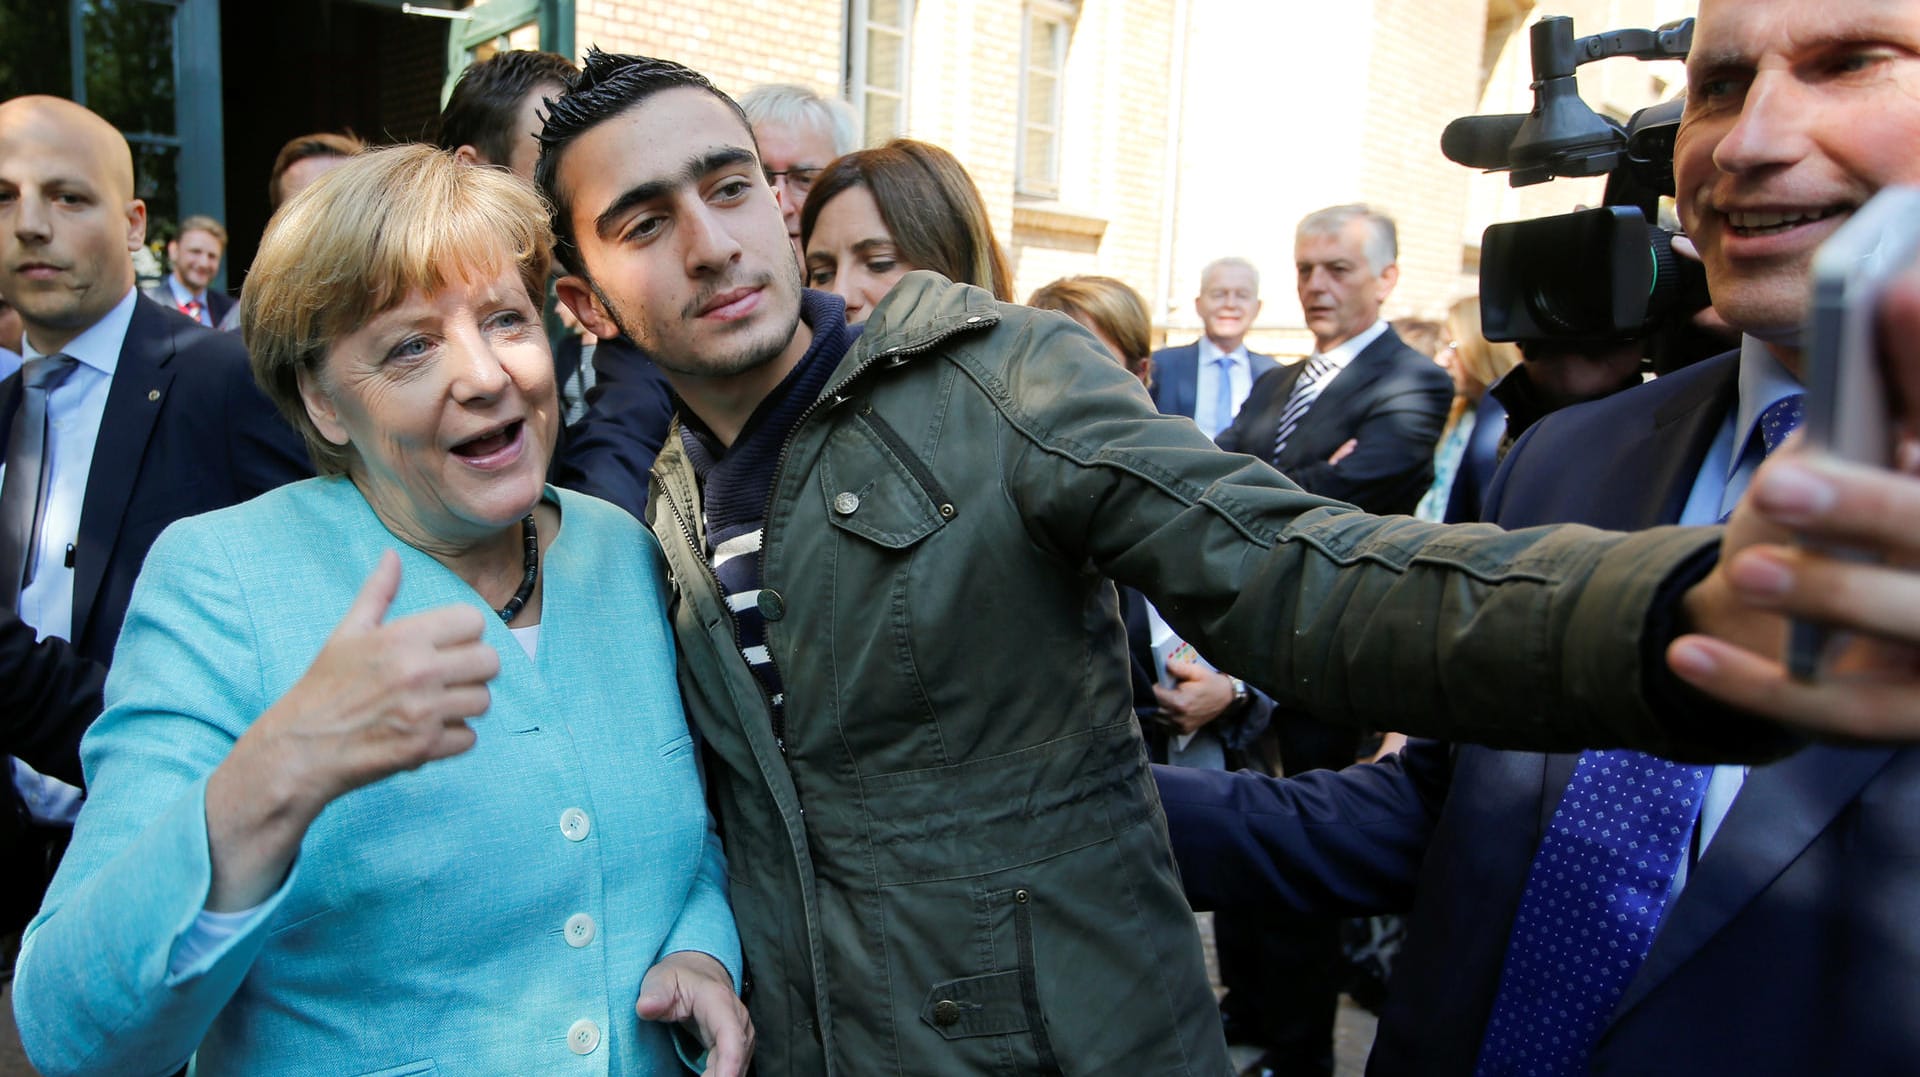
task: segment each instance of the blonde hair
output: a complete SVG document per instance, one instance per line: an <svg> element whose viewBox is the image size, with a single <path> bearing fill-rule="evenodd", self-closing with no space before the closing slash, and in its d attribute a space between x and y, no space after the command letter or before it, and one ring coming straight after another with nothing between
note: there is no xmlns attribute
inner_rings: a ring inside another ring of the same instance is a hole
<svg viewBox="0 0 1920 1077"><path fill-rule="evenodd" d="M317 376L333 343L416 292L433 293L453 282L511 265L536 303L545 293L552 241L546 209L531 185L499 169L462 167L451 154L426 145L406 145L360 153L287 201L270 223L242 292L240 322L256 381L303 437L320 474L344 474L355 458L352 448L327 442L309 417L299 387L300 370Z"/></svg>
<svg viewBox="0 0 1920 1077"><path fill-rule="evenodd" d="M1124 282L1112 277L1083 275L1062 278L1041 287L1029 299L1027 305L1038 309L1059 311L1091 323L1125 353L1116 357L1126 369L1137 374L1151 359L1151 321L1145 303L1136 291Z"/></svg>
<svg viewBox="0 0 1920 1077"><path fill-rule="evenodd" d="M1465 374L1467 384L1480 386L1480 391L1471 395L1457 395L1447 423L1449 427L1462 413L1476 404L1484 391L1520 363L1520 351L1514 343L1491 343L1482 336L1480 302L1476 295L1455 300L1449 309L1447 320L1450 331L1454 334L1454 360Z"/></svg>

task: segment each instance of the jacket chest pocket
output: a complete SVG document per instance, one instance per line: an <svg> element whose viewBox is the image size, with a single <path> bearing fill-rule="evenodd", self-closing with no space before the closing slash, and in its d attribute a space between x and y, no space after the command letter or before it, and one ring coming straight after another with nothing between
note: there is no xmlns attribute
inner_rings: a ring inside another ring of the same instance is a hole
<svg viewBox="0 0 1920 1077"><path fill-rule="evenodd" d="M828 520L837 529L889 550L908 550L941 528L958 513L956 506L928 467L882 417L872 412L871 405L862 404L856 417L832 431L824 450L818 472Z"/></svg>

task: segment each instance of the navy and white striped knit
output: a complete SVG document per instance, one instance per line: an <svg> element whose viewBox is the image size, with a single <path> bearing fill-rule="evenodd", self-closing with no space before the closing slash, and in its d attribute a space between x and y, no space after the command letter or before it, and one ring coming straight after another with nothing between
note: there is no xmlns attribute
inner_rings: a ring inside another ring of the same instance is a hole
<svg viewBox="0 0 1920 1077"><path fill-rule="evenodd" d="M800 317L813 331L812 345L782 383L762 401L731 447L723 448L706 426L690 413L682 410L682 441L701 486L708 556L726 599L744 658L764 686L772 705L776 732L783 727L784 700L782 679L766 647L766 622L760 606L762 571L761 548L774 468L795 423L824 388L861 329L846 325L844 302L837 296L805 289Z"/></svg>

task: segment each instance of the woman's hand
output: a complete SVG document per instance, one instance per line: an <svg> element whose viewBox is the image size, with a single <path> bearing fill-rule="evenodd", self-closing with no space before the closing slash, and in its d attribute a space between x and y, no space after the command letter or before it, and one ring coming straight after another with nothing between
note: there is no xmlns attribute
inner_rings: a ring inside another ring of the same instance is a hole
<svg viewBox="0 0 1920 1077"><path fill-rule="evenodd" d="M641 1020L679 1022L690 1030L708 1050L704 1077L737 1077L745 1071L754 1046L754 1031L745 1006L734 991L730 974L714 957L697 951L680 951L666 955L645 974L635 1009Z"/></svg>
<svg viewBox="0 0 1920 1077"><path fill-rule="evenodd" d="M329 802L352 789L466 750L476 739L466 720L484 713L491 702L487 682L498 673L499 657L483 639L485 615L470 606L448 606L383 624L400 583L400 559L391 550L384 555L308 671L240 737L229 756L209 777L206 798L207 826L213 869L207 908L216 911L244 909L259 903L281 883L309 824Z"/></svg>

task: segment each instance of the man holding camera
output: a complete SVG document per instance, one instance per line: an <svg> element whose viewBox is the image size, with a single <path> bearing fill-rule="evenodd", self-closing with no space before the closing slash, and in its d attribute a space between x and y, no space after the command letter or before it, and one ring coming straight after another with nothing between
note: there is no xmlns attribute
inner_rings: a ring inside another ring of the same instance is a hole
<svg viewBox="0 0 1920 1077"><path fill-rule="evenodd" d="M1400 761L1284 784L1159 773L1188 892L1202 905L1262 901L1294 908L1415 908L1369 1069L1370 1074L1898 1072L1920 1052L1920 928L1910 915L1920 897L1920 750L1815 746L1768 767L1694 767L1624 752L1540 755L1416 741ZM1488 500L1491 519L1510 527L1575 520L1615 529L1719 522L1800 417L1801 326L1813 251L1882 185L1920 182L1920 8L1888 0L1703 0L1689 65L1689 96L1674 158L1680 213L1707 268L1717 311L1744 334L1740 349L1608 399L1549 416L1519 442ZM1890 583L1886 595L1836 588L1835 606L1858 611L1913 598ZM1777 554L1748 564L1786 590L1803 564ZM1912 348L1913 293L1908 294L1906 333L1888 331L1896 347ZM1818 502L1817 483L1801 470L1802 493Z"/></svg>

